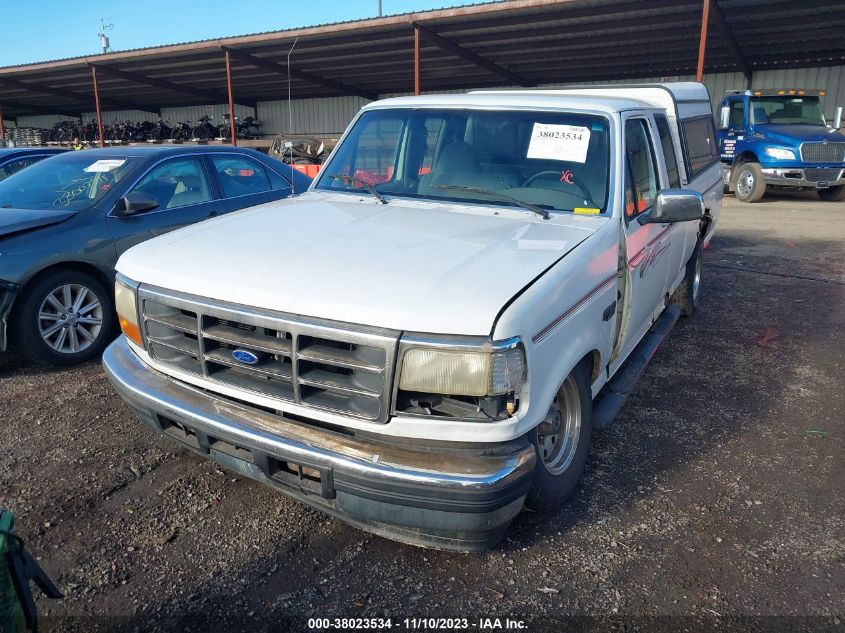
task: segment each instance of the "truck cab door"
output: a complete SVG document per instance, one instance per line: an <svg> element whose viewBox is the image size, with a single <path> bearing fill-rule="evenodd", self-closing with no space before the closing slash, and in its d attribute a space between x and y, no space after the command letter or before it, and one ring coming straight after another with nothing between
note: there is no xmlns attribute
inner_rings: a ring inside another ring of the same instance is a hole
<svg viewBox="0 0 845 633"><path fill-rule="evenodd" d="M729 112L727 126L723 128L723 123L720 116L718 135L719 150L722 161L732 162L737 153L737 144L744 140L744 132L746 124L746 117L745 98L741 95L729 97L723 102L723 107L727 107Z"/></svg>
<svg viewBox="0 0 845 633"><path fill-rule="evenodd" d="M614 372L640 340L664 307L670 252L672 224L639 224L637 218L651 209L661 184L651 119L643 115L630 115L623 119L624 131L624 215L622 228L624 257L627 267L623 313L610 370Z"/></svg>

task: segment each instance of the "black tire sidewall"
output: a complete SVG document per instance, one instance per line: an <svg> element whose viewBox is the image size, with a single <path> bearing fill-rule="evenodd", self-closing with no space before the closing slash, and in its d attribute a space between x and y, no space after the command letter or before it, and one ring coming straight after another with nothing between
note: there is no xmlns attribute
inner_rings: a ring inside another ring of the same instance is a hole
<svg viewBox="0 0 845 633"><path fill-rule="evenodd" d="M820 189L816 191L820 199L824 201L833 202L841 201L845 200L845 185L836 185L838 186L833 186L827 189Z"/></svg>
<svg viewBox="0 0 845 633"><path fill-rule="evenodd" d="M115 318L112 298L103 285L94 277L84 272L72 270L58 270L44 276L25 289L15 307L10 326L14 347L30 359L40 364L63 365L72 365L79 364L100 356L113 337L115 329ZM101 330L95 342L83 351L73 354L62 354L52 350L42 338L37 329L38 311L47 294L57 287L69 283L83 285L97 296L103 309L103 322Z"/></svg>
<svg viewBox="0 0 845 633"><path fill-rule="evenodd" d="M529 434L529 438L535 450L536 462L532 485L526 498L526 505L534 510L541 511L554 509L571 497L575 491L584 472L592 433L592 397L587 369L584 363L580 363L571 373L577 385L581 402L581 429L575 455L568 469L559 475L553 475L546 470L538 448L536 427Z"/></svg>

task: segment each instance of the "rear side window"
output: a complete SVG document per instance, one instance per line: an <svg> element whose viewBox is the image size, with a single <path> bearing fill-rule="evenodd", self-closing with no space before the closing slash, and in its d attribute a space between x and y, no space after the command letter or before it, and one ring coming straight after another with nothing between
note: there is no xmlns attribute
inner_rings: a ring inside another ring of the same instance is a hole
<svg viewBox="0 0 845 633"><path fill-rule="evenodd" d="M211 159L221 187L223 196L228 198L265 192L272 188L265 168L256 162L241 157L227 156L212 156Z"/></svg>
<svg viewBox="0 0 845 633"><path fill-rule="evenodd" d="M659 114L654 116L665 160L668 177L668 183L670 188L680 188L680 177L675 148L668 122L665 116Z"/></svg>
<svg viewBox="0 0 845 633"><path fill-rule="evenodd" d="M632 218L649 209L653 204L658 189L657 182L657 171L648 126L646 120L637 118L626 121L625 135L627 172L625 209L626 217Z"/></svg>
<svg viewBox="0 0 845 633"><path fill-rule="evenodd" d="M717 145L715 138L715 127L711 117L704 117L682 121L682 126L688 157L690 180L712 163L718 160Z"/></svg>

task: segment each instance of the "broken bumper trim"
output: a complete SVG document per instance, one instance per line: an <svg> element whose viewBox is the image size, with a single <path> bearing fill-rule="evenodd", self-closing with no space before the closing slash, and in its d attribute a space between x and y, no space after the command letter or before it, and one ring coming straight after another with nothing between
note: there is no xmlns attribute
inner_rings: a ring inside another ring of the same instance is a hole
<svg viewBox="0 0 845 633"><path fill-rule="evenodd" d="M147 366L131 349L123 335L108 348L103 357L104 370L117 391L144 422L167 437L235 471L272 486L305 503L376 534L414 544L466 551L484 550L500 540L511 520L519 513L531 483L535 461L534 449L527 440L504 454L489 450L398 446L366 440L316 428L222 398L176 380Z"/></svg>

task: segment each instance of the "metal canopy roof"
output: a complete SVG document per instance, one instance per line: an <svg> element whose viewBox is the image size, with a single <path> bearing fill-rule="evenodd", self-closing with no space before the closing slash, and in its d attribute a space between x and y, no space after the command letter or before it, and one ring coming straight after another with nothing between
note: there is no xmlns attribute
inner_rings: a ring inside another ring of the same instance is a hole
<svg viewBox="0 0 845 633"><path fill-rule="evenodd" d="M287 54L297 40L291 59L291 95L295 99L353 94L375 99L378 94L412 91L414 84L414 51L415 27L420 31L420 82L423 91L452 90L486 86L514 86L695 73L704 0L512 0L500 2L127 51L0 68L0 102L5 118L44 113L77 115L94 107L91 66L96 66L102 108L156 110L165 106L227 102L224 50L231 51L234 101L246 105L287 96ZM705 72L741 71L747 75L762 69L839 65L845 63L845 4L821 0L711 0Z"/></svg>

